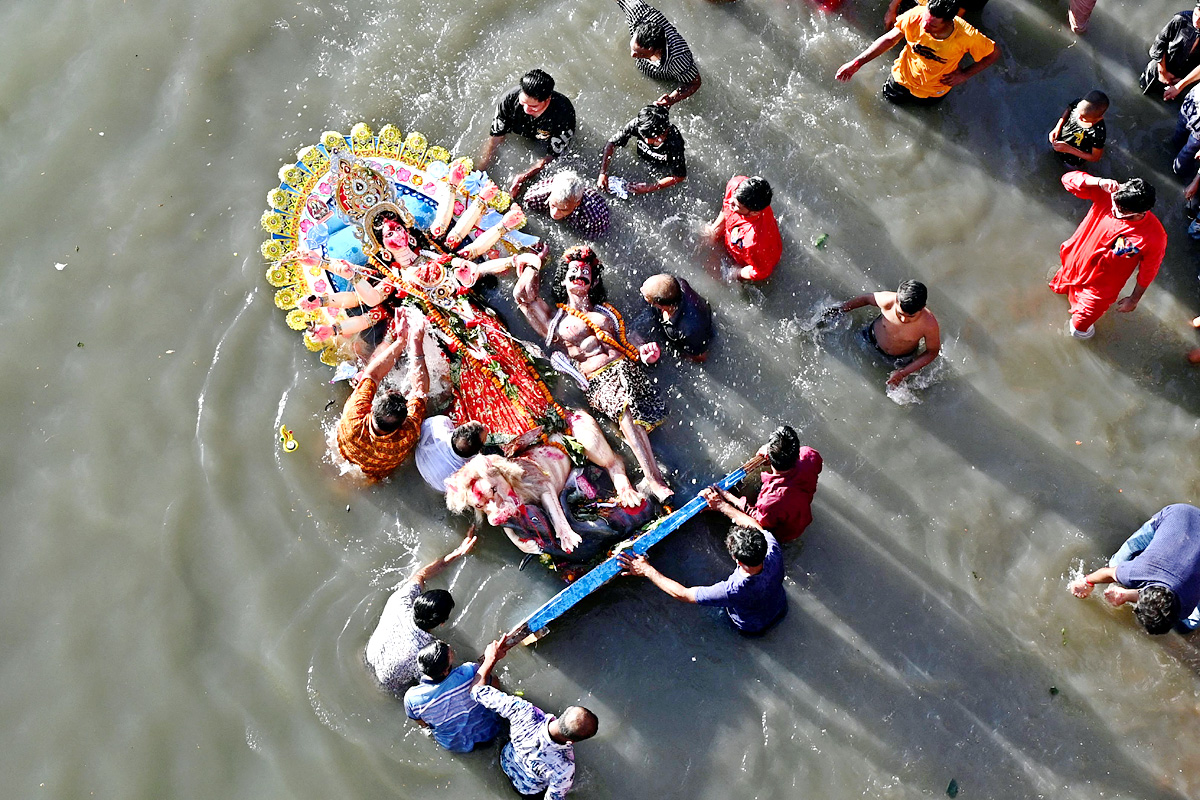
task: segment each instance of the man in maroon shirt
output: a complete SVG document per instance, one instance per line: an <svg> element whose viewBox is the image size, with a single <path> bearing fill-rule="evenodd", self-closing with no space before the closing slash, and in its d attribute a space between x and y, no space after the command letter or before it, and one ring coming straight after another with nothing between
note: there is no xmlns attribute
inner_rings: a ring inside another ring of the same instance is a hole
<svg viewBox="0 0 1200 800"><path fill-rule="evenodd" d="M749 514L763 527L773 533L782 544L799 538L812 519L811 505L817 486L818 477L823 465L822 457L814 448L800 445L797 433L791 426L783 425L774 431L766 446L759 451L768 457L771 468L762 472L762 486L755 504L747 509L747 499L734 496L726 491L718 489L721 504L728 504Z"/></svg>

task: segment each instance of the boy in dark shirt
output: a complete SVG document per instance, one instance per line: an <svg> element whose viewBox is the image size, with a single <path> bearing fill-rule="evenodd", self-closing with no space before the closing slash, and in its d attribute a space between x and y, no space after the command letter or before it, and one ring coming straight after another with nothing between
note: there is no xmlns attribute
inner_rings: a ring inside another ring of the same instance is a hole
<svg viewBox="0 0 1200 800"><path fill-rule="evenodd" d="M1076 168L1082 166L1084 162L1093 163L1099 160L1103 153L1106 140L1106 130L1103 117L1109 105L1109 99L1102 91L1092 91L1083 98L1071 102L1049 136L1050 145L1058 153L1065 164Z"/></svg>
<svg viewBox="0 0 1200 800"><path fill-rule="evenodd" d="M644 300L658 312L655 316L666 340L685 357L693 361L702 362L707 359L709 345L713 337L712 313L709 304L692 289L685 280L666 274L657 274L649 278L642 284L641 291Z"/></svg>
<svg viewBox="0 0 1200 800"><path fill-rule="evenodd" d="M1179 84L1200 64L1200 15L1195 10L1179 12L1171 18L1158 35L1149 50L1150 60L1139 79L1139 84L1144 94L1151 96L1161 96L1165 100L1173 100L1185 88Z"/></svg>
<svg viewBox="0 0 1200 800"><path fill-rule="evenodd" d="M667 109L653 104L641 109L637 117L625 125L605 146L597 184L603 190L608 190L608 166L615 148L625 146L631 138L635 138L638 153L641 158L664 168L667 174L654 183L633 183L628 185L628 191L637 194L649 193L672 186L683 181L687 175L684 141L677 127L670 123Z"/></svg>
<svg viewBox="0 0 1200 800"><path fill-rule="evenodd" d="M575 110L570 100L554 90L555 80L543 70L535 69L523 76L520 87L507 92L498 99L496 113L490 129L490 134L476 167L482 170L489 166L496 150L509 132L545 143L545 155L531 165L529 169L515 176L508 192L515 198L527 182L534 178L552 161L566 150L575 133L576 121Z"/></svg>

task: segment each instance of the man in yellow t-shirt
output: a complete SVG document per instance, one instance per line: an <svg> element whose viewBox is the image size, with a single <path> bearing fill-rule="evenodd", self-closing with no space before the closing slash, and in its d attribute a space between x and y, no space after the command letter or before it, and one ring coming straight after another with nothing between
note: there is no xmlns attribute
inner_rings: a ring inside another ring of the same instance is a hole
<svg viewBox="0 0 1200 800"><path fill-rule="evenodd" d="M882 90L883 97L893 103L924 105L936 103L952 88L985 69L999 58L999 51L994 42L958 17L959 0L928 0L928 6L915 8L899 16L893 28L874 42L855 59L841 66L835 76L840 81L849 81L860 68L904 40L905 44ZM961 67L960 63L969 54L974 62L969 67Z"/></svg>

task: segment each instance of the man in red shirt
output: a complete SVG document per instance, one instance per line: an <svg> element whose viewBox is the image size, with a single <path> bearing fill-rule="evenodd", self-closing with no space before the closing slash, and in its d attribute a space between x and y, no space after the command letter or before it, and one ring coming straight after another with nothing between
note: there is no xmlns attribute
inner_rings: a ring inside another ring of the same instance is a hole
<svg viewBox="0 0 1200 800"><path fill-rule="evenodd" d="M771 531L781 543L797 540L812 520L811 504L817 487L818 476L823 466L822 458L816 449L800 445L797 433L791 426L783 425L774 431L766 446L758 452L766 454L772 467L761 474L762 485L756 503L748 509L746 500L714 486L718 498L710 501L710 506L720 510L730 506L748 514L764 528Z"/></svg>
<svg viewBox="0 0 1200 800"><path fill-rule="evenodd" d="M1071 311L1068 331L1074 338L1087 339L1094 335L1094 324L1115 301L1118 312L1132 312L1158 273L1165 251L1166 234L1159 220L1150 211L1155 202L1155 188L1138 177L1121 184L1112 179L1098 178L1081 171L1071 171L1062 176L1063 187L1076 196L1092 201L1092 207L1075 232L1060 248L1062 267L1048 284L1054 292L1068 295ZM1138 274L1136 285L1131 293L1118 301L1121 290L1136 269Z"/></svg>
<svg viewBox="0 0 1200 800"><path fill-rule="evenodd" d="M765 178L736 175L728 182L721 211L709 228L710 235L715 239L723 237L726 249L740 268L736 274L739 279L749 281L762 281L770 276L781 257L782 243L777 223L771 207L772 190Z"/></svg>

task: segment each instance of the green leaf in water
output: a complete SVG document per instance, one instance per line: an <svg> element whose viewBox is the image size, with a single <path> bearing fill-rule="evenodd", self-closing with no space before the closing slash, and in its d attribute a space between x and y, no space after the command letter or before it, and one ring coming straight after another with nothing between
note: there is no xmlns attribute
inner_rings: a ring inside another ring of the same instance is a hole
<svg viewBox="0 0 1200 800"><path fill-rule="evenodd" d="M77 348L82 348L85 346L83 342L77 342Z"/></svg>
<svg viewBox="0 0 1200 800"><path fill-rule="evenodd" d="M823 249L828 241L829 235L824 232L815 238L814 242L814 246L819 249Z"/></svg>
<svg viewBox="0 0 1200 800"><path fill-rule="evenodd" d="M951 798L956 798L959 790L959 786L956 779L951 779L947 787L946 792L947 796Z"/></svg>
<svg viewBox="0 0 1200 800"><path fill-rule="evenodd" d="M1067 630L1065 627L1061 629L1062 645L1065 646L1067 645Z"/></svg>
<svg viewBox="0 0 1200 800"><path fill-rule="evenodd" d="M1052 696L1057 696L1061 691L1055 686L1051 686L1049 689L1049 694Z"/></svg>

